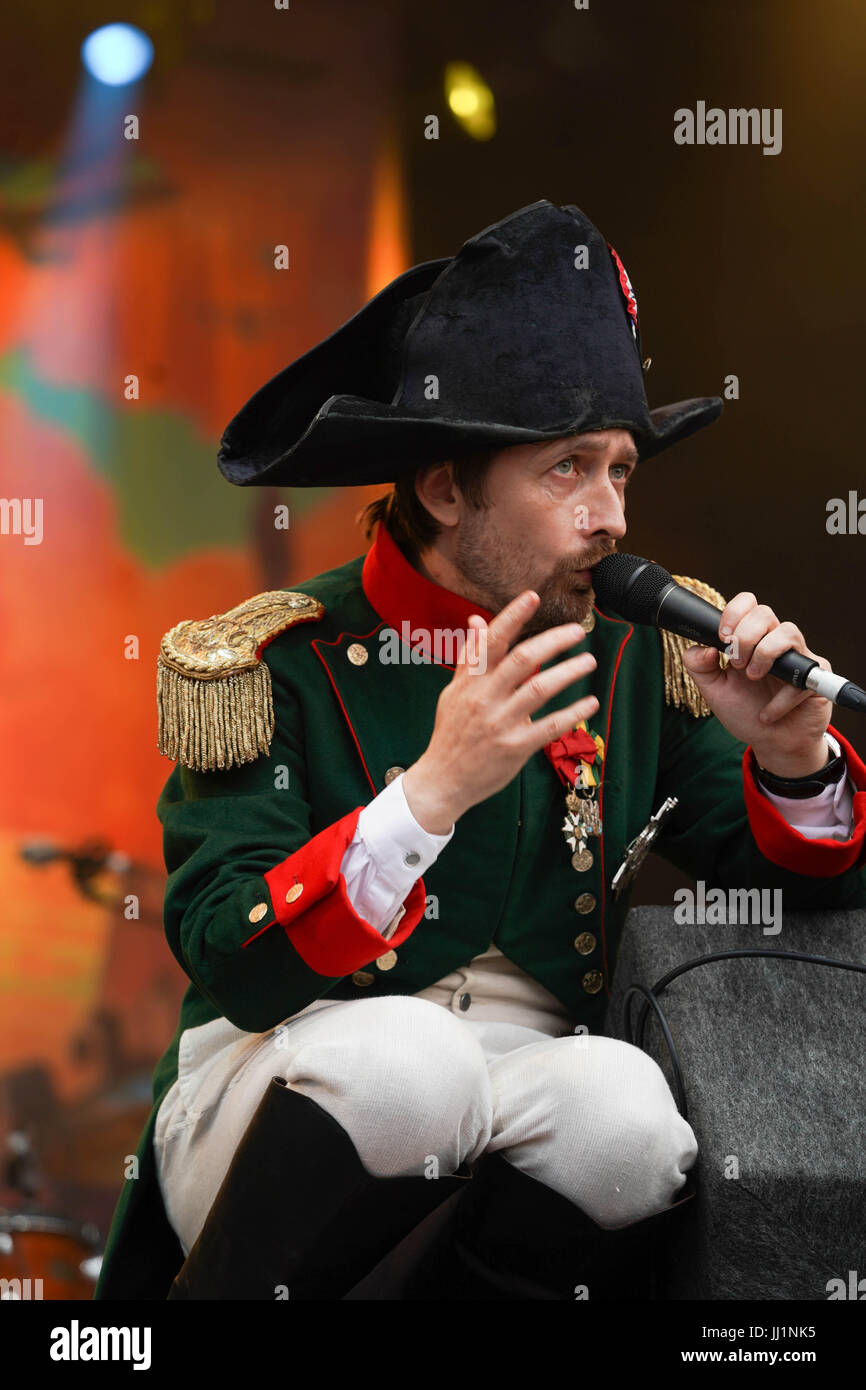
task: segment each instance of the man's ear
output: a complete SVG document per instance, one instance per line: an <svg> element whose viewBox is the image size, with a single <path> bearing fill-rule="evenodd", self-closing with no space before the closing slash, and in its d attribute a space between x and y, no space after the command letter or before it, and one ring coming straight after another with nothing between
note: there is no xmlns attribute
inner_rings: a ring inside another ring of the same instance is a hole
<svg viewBox="0 0 866 1390"><path fill-rule="evenodd" d="M455 525L459 519L462 503L462 497L453 477L453 464L451 460L443 460L421 469L415 479L415 489L417 497L430 514L442 525Z"/></svg>

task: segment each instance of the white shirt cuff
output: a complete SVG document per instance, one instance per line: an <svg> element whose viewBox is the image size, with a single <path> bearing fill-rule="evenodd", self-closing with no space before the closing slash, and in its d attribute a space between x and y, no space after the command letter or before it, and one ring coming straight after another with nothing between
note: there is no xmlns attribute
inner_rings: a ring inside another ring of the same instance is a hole
<svg viewBox="0 0 866 1390"><path fill-rule="evenodd" d="M404 913L402 905L418 878L425 873L454 834L455 826L445 835L429 833L418 824L407 803L400 774L361 811L353 838L346 850L341 865L348 897L355 911L387 940L394 934Z"/></svg>

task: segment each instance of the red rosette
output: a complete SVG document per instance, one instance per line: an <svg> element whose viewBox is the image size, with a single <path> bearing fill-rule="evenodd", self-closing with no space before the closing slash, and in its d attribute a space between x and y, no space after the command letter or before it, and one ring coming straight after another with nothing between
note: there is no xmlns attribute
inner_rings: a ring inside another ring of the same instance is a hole
<svg viewBox="0 0 866 1390"><path fill-rule="evenodd" d="M544 746L543 751L555 769L561 781L570 789L574 787L578 766L581 761L591 765L597 760L598 750L594 739L586 730L576 729Z"/></svg>

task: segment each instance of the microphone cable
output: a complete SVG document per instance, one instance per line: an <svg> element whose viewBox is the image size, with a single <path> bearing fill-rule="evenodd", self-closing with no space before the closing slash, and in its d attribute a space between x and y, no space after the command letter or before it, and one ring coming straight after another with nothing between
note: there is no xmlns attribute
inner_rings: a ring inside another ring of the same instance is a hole
<svg viewBox="0 0 866 1390"><path fill-rule="evenodd" d="M866 974L866 965L802 952L765 948L746 948L708 954L685 962L673 969L650 988L640 984L632 984L626 991L622 1005L625 1040L645 1050L646 1023L651 1009L655 1013L664 1038L673 1072L677 1108L684 1119L688 1121L688 1108L682 1071L672 1034L657 998L671 982L694 968L721 960L749 957L766 957L807 962ZM642 994L644 1001L633 1030L630 1008L632 997L636 994Z"/></svg>

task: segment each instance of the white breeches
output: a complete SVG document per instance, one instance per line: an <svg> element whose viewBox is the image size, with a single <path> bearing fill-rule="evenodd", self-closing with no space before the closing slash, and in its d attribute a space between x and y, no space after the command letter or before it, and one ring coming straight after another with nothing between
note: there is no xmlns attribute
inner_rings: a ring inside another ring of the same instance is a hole
<svg viewBox="0 0 866 1390"><path fill-rule="evenodd" d="M680 1116L660 1066L637 1047L599 1035L552 1036L514 1023L468 1020L428 1000L399 995L350 1001L320 1001L267 1034L246 1034L223 1019L186 1032L181 1039L179 1077L159 1108L153 1142L166 1212L186 1254L197 1237L244 1132L275 1074L327 1110L349 1134L367 1170L378 1177L431 1173L431 1162L448 1175L464 1162L471 1167L486 1153L502 1150L510 1162L574 1202L602 1226L613 1230L671 1207L699 1148L690 1125Z"/></svg>

